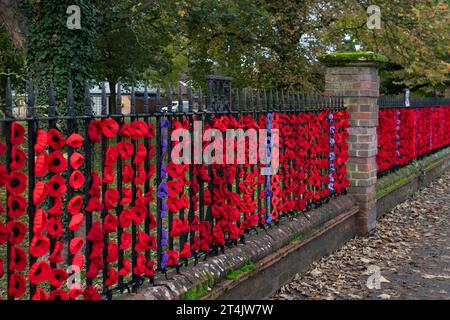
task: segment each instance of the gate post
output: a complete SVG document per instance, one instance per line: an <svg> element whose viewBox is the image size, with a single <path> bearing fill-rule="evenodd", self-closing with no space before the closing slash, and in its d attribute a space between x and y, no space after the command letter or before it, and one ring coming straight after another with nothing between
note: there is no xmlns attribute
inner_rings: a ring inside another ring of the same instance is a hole
<svg viewBox="0 0 450 320"><path fill-rule="evenodd" d="M347 163L348 178L350 179L349 192L355 199L360 209L356 217L356 232L362 236L376 227L376 195L377 165L376 161L377 147L378 108L379 86L378 69L381 63L388 60L383 56L368 52L354 52L352 53L338 53L322 55L317 58L326 65L325 88L325 95L342 95L349 114L349 159Z"/></svg>

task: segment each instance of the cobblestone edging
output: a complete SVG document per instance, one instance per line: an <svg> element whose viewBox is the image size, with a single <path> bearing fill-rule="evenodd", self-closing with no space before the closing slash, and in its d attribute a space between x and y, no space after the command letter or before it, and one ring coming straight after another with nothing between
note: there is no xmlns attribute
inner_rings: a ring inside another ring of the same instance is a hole
<svg viewBox="0 0 450 320"><path fill-rule="evenodd" d="M311 211L304 215L300 213L297 218L284 220L278 225L248 237L245 244L226 250L225 254L219 255L200 262L195 266L191 265L180 269L180 274L169 274L168 279L156 279L154 286L148 285L141 287L137 293L124 293L115 299L134 300L157 300L180 299L193 296L188 294L197 288L205 288L205 294L214 298L214 288L225 281L229 272L240 269L250 262L257 265L259 261L279 251L301 237L313 231L317 232L326 222L345 214L352 210L355 211L355 202L351 196L347 195L332 199L329 203ZM231 286L235 286L238 279L234 281L228 281ZM250 272L255 274L259 272L258 267ZM287 277L284 281L290 281Z"/></svg>

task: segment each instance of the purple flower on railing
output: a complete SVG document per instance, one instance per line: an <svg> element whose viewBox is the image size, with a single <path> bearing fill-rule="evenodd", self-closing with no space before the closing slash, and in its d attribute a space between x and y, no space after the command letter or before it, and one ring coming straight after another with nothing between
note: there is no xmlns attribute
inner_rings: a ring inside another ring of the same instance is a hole
<svg viewBox="0 0 450 320"><path fill-rule="evenodd" d="M168 258L168 257L167 253L163 253L161 259L161 261L160 266L162 270L165 270L167 266Z"/></svg>
<svg viewBox="0 0 450 320"><path fill-rule="evenodd" d="M166 183L166 182L162 181L158 187L157 192L157 197L163 199L168 197L168 187Z"/></svg>
<svg viewBox="0 0 450 320"><path fill-rule="evenodd" d="M168 119L162 119L160 123L160 125L161 129L165 129L169 127L170 123Z"/></svg>
<svg viewBox="0 0 450 320"><path fill-rule="evenodd" d="M168 177L167 176L166 166L163 162L161 165L161 179L164 180Z"/></svg>
<svg viewBox="0 0 450 320"><path fill-rule="evenodd" d="M266 176L266 185L265 189L266 203L267 210L266 217L266 222L271 224L272 220L272 215L270 211L270 208L271 198L273 194L270 189L271 185L270 180L270 176ZM266 128L268 132L267 138L266 155L269 160L271 156L272 140L271 134L272 130L272 122L273 118L271 113L267 113L267 121ZM268 161L267 167L270 167L270 161Z"/></svg>
<svg viewBox="0 0 450 320"><path fill-rule="evenodd" d="M163 229L162 228L161 240L161 244L162 246L166 246L167 244L168 234L167 230Z"/></svg>
<svg viewBox="0 0 450 320"><path fill-rule="evenodd" d="M330 152L329 156L329 160L332 161L336 160L335 159L335 153L334 152Z"/></svg>

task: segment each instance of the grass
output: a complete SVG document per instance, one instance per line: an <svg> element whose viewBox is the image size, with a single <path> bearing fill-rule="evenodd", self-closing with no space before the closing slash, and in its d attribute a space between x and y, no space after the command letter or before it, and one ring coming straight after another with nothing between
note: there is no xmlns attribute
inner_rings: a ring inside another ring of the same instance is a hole
<svg viewBox="0 0 450 320"><path fill-rule="evenodd" d="M234 270L230 270L227 274L227 279L230 280L234 280L238 278L243 274L256 269L256 265L250 261L248 261L244 266L238 269Z"/></svg>

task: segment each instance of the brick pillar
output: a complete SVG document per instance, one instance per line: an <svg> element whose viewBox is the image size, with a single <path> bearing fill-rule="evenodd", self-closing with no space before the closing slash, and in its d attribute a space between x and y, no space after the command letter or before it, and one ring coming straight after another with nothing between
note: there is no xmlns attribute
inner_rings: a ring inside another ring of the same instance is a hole
<svg viewBox="0 0 450 320"><path fill-rule="evenodd" d="M344 102L350 115L349 120L349 159L347 163L348 176L350 180L349 193L353 195L360 208L356 218L356 232L362 236L376 227L376 192L377 170L376 158L377 152L377 140L378 108L377 101L379 94L379 83L378 68L384 57L370 53L340 53L320 56L319 59L326 64L325 94L339 94L344 96Z"/></svg>

